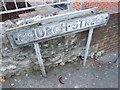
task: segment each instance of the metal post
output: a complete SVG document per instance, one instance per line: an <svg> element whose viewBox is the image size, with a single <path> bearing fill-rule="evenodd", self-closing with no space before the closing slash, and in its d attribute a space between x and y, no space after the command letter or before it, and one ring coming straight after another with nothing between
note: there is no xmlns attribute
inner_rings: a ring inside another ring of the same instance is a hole
<svg viewBox="0 0 120 90"><path fill-rule="evenodd" d="M73 0L68 0L68 5L67 3L68 11L73 11Z"/></svg>
<svg viewBox="0 0 120 90"><path fill-rule="evenodd" d="M72 12L74 8L73 9L73 5L74 1L72 0L70 0L70 8Z"/></svg>
<svg viewBox="0 0 120 90"><path fill-rule="evenodd" d="M38 43L34 43L34 46L35 50L38 60L40 67L43 77L46 77L46 74L43 62L40 50L39 44Z"/></svg>
<svg viewBox="0 0 120 90"><path fill-rule="evenodd" d="M68 0L68 5L67 3L68 11L71 11L71 3L70 5L71 1L72 0Z"/></svg>
<svg viewBox="0 0 120 90"><path fill-rule="evenodd" d="M81 3L80 10L84 10L84 0L81 0Z"/></svg>
<svg viewBox="0 0 120 90"><path fill-rule="evenodd" d="M4 0L2 0L3 5L6 11L7 11L7 8L5 3Z"/></svg>
<svg viewBox="0 0 120 90"><path fill-rule="evenodd" d="M84 60L83 65L85 66L87 59L90 46L90 44L92 39L93 29L95 28L91 28L89 31L89 33L87 43L86 47Z"/></svg>
<svg viewBox="0 0 120 90"><path fill-rule="evenodd" d="M26 0L25 1L26 8L28 8L28 5Z"/></svg>
<svg viewBox="0 0 120 90"><path fill-rule="evenodd" d="M18 8L16 0L14 0L14 3L17 10Z"/></svg>

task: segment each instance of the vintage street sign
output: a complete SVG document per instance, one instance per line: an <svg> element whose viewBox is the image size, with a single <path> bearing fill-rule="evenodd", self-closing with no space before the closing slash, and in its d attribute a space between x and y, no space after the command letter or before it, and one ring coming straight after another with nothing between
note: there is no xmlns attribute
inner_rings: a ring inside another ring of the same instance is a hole
<svg viewBox="0 0 120 90"><path fill-rule="evenodd" d="M54 22L39 26L35 26L29 27L24 29L24 28L10 32L11 33L8 33L10 41L11 41L13 46L20 46L25 45L29 43L36 42L42 40L48 39L58 36L63 35L68 33L72 33L79 32L83 31L89 28L96 27L104 25L106 25L108 20L109 16L108 12L104 12L102 13L91 15L81 16L77 15L80 17L74 18L70 18L70 19L58 22Z"/></svg>
<svg viewBox="0 0 120 90"><path fill-rule="evenodd" d="M81 32L87 30L89 30L88 40L87 42L85 54L83 65L87 64L86 63L87 58L90 45L91 40L92 38L93 30L94 28L106 25L109 19L109 13L107 12L97 12L97 8L94 8L90 9L79 11L69 13L46 18L42 19L37 22L24 26L22 26L8 30L6 33L11 44L13 48L18 47L24 46L25 45L34 44L34 46L38 60L42 73L43 76L46 77L46 74L40 50L38 43L39 42L50 39L54 38L71 33Z"/></svg>

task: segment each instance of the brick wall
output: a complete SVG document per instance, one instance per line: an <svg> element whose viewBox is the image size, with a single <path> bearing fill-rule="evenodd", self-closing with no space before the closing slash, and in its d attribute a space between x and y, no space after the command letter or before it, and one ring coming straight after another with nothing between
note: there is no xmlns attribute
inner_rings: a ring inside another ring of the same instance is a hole
<svg viewBox="0 0 120 90"><path fill-rule="evenodd" d="M104 52L113 52L118 50L118 29L119 31L118 26L118 20L120 20L120 18L118 18L118 14L112 14L108 23L107 26L99 28L98 30L96 29L93 36L93 42L95 42L99 43L99 50L98 48L99 51L104 50L106 51Z"/></svg>
<svg viewBox="0 0 120 90"><path fill-rule="evenodd" d="M107 26L102 27L98 28L95 29L93 35L93 37L91 45L96 44L96 43L100 45L99 46L98 51L100 51L104 50L106 53L111 52L117 51L120 45L118 45L118 33L119 35L118 30L118 20L120 20L120 18L118 16L120 13L118 15L118 13L116 14L112 14L110 15L110 19L107 25ZM95 0L84 0L84 9L90 9L88 8L98 7L98 9L102 11L103 10L109 10L107 9L113 7L118 6L118 0L110 1L112 0L99 0L101 1ZM78 1L79 0L74 0L74 7L76 10L80 10L80 6L81 4L80 0ZM87 32L83 32L82 34L82 38L86 38L88 34L88 30Z"/></svg>
<svg viewBox="0 0 120 90"><path fill-rule="evenodd" d="M115 1L109 0L83 0L84 2L84 9L90 9L88 8L98 7L100 11L101 10L104 10L111 7L116 6L118 6L118 0L113 0ZM74 7L76 10L80 10L81 0L74 0Z"/></svg>
<svg viewBox="0 0 120 90"><path fill-rule="evenodd" d="M103 50L107 53L114 52L114 51L118 51L118 47L119 49L118 44L118 39L119 41L118 37L118 33L120 37L120 35L118 31L119 30L118 25L120 26L118 23L119 20L120 22L120 16L118 19L118 15L120 15L120 13L118 14L111 14L110 17L108 24L106 26L98 28L95 29L93 35L91 45L98 44L99 44L98 52ZM89 31L85 32L82 32L82 34L81 38L87 38L88 32Z"/></svg>

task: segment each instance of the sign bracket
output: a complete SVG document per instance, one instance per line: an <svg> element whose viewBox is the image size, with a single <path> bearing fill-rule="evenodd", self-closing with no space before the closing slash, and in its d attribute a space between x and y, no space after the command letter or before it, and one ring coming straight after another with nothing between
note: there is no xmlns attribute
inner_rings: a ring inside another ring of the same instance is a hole
<svg viewBox="0 0 120 90"><path fill-rule="evenodd" d="M87 59L89 51L90 45L92 38L92 36L94 28L92 28L89 30L88 37L88 38L86 46L85 54L83 64L85 67Z"/></svg>
<svg viewBox="0 0 120 90"><path fill-rule="evenodd" d="M34 46L37 57L40 67L43 77L46 77L46 73L45 69L42 58L39 45L38 43L34 43Z"/></svg>

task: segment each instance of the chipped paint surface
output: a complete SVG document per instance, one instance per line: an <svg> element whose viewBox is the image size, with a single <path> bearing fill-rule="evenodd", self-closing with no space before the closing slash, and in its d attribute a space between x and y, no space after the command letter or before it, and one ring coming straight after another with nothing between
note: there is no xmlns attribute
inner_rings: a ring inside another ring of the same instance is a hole
<svg viewBox="0 0 120 90"><path fill-rule="evenodd" d="M79 32L84 31L89 28L94 27L103 26L101 25L106 25L109 18L109 14L106 12L102 12L104 13L94 14L96 15L79 16L78 14L79 17L70 18L69 20L65 20L63 21L57 22L57 19L56 22L49 23L44 25L36 26L36 25L31 27L25 28L24 30L24 28L17 30L11 31L13 32L8 33L9 38L12 44L13 45L18 46L34 42L47 39L51 39L51 38L63 35L69 33Z"/></svg>

